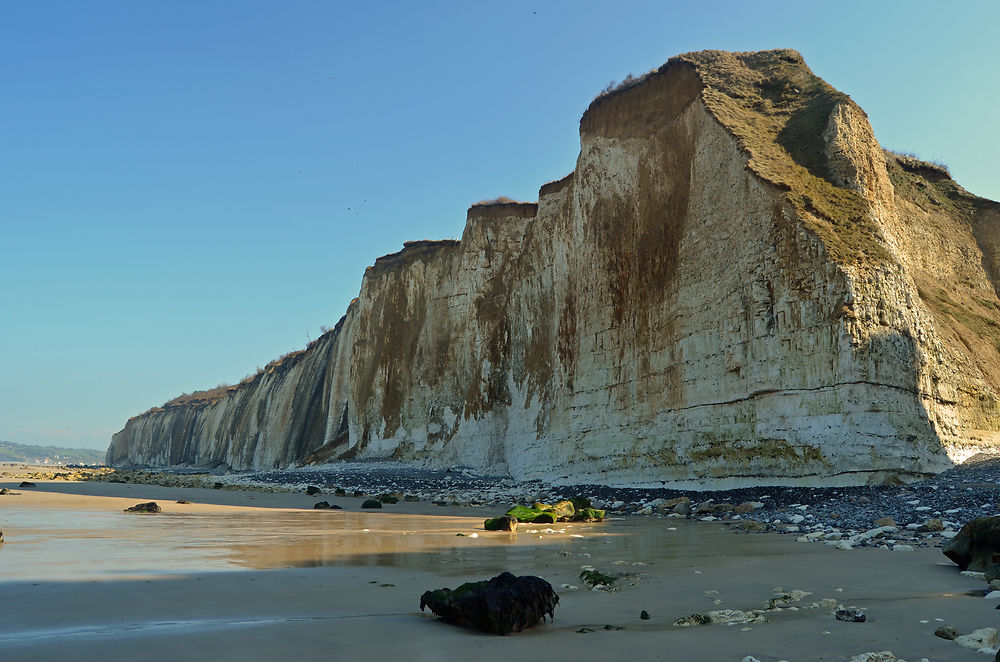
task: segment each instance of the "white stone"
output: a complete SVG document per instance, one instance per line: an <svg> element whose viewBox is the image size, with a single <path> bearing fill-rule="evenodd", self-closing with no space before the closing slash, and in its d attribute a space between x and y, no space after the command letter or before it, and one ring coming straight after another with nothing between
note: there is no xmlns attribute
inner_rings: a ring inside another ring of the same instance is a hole
<svg viewBox="0 0 1000 662"><path fill-rule="evenodd" d="M968 634L959 636L954 640L958 645L975 650L983 648L992 648L996 646L998 642L998 631L994 628L980 628Z"/></svg>
<svg viewBox="0 0 1000 662"><path fill-rule="evenodd" d="M891 651L882 651L880 652L869 652L858 655L851 658L851 662L892 662L898 660Z"/></svg>

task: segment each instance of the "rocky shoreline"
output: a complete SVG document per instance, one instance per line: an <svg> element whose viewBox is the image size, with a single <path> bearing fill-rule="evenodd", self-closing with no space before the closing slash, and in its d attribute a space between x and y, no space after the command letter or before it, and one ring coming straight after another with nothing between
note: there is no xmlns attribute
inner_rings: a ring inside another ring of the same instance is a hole
<svg viewBox="0 0 1000 662"><path fill-rule="evenodd" d="M96 471L89 479L179 486L290 492L301 492L312 486L318 501L325 495L344 493L358 496L397 493L439 505L507 505L537 501L551 502L576 497L586 497L612 517L681 517L711 522L715 520L739 533L766 532L794 535L803 542L825 543L839 548L876 547L905 552L916 547L940 546L972 518L1000 513L1000 455L978 455L943 473L918 483L846 487L760 487L704 492L671 489L610 487L597 485L551 486L540 482L518 483L506 477L484 476L465 469L428 470L391 462L345 462L279 471L215 474L191 474L170 471L114 470Z"/></svg>

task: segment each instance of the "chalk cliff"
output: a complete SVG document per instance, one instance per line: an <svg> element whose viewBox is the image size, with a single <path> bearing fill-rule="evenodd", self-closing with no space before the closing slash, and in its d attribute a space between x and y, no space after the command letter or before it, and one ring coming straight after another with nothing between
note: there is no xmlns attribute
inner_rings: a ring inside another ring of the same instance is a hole
<svg viewBox="0 0 1000 662"><path fill-rule="evenodd" d="M735 485L768 483L851 484L936 472L978 450L1000 448L1000 205L967 193L939 166L881 150L865 114L853 101L814 76L794 50L753 53L700 52L685 55L596 99L580 120L581 150L573 173L540 189L538 203L483 204L470 207L461 241L411 241L398 253L380 258L364 274L360 293L336 327L305 349L221 394L160 407L131 419L112 440L107 459L113 465L182 465L264 469L344 458L387 458L435 466L467 465L488 472L567 483Z"/></svg>

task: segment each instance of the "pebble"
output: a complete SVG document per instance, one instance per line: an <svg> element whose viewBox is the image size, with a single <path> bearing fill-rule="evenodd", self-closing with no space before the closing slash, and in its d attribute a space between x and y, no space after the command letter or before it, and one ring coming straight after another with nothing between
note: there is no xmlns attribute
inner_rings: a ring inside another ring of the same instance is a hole
<svg viewBox="0 0 1000 662"><path fill-rule="evenodd" d="M841 607L836 610L835 615L836 619L841 621L861 623L866 622L867 618L866 614L862 610L855 608L849 608Z"/></svg>
<svg viewBox="0 0 1000 662"><path fill-rule="evenodd" d="M858 655L851 658L851 662L892 662L898 660L891 651L881 651L879 652L869 652Z"/></svg>
<svg viewBox="0 0 1000 662"><path fill-rule="evenodd" d="M959 636L959 633L955 627L949 624L946 624L938 627L934 632L934 635L940 638L948 640L953 640Z"/></svg>

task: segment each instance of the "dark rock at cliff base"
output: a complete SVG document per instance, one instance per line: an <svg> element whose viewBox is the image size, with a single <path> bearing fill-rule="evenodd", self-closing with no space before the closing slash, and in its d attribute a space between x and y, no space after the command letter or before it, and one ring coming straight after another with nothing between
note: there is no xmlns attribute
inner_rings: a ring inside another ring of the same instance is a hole
<svg viewBox="0 0 1000 662"><path fill-rule="evenodd" d="M21 488L31 488L36 487L36 484L32 482L26 481L22 481L19 486Z"/></svg>
<svg viewBox="0 0 1000 662"><path fill-rule="evenodd" d="M160 513L162 510L160 506L155 502L146 502L137 504L124 510L124 512L147 513Z"/></svg>
<svg viewBox="0 0 1000 662"><path fill-rule="evenodd" d="M446 588L425 592L420 599L421 611L427 606L445 622L494 634L503 635L537 625L541 621L552 617L559 598L547 581L535 576L515 576L507 571L489 580L464 584L453 590Z"/></svg>
<svg viewBox="0 0 1000 662"><path fill-rule="evenodd" d="M382 509L382 502L376 499L368 499L362 503L361 508L366 509Z"/></svg>
<svg viewBox="0 0 1000 662"><path fill-rule="evenodd" d="M484 521L484 529L490 531L516 531L518 520L514 517L507 515L489 519Z"/></svg>
<svg viewBox="0 0 1000 662"><path fill-rule="evenodd" d="M312 496L320 493L321 489L318 487L313 485L309 485L306 489L306 495Z"/></svg>
<svg viewBox="0 0 1000 662"><path fill-rule="evenodd" d="M961 570L984 571L993 559L994 554L1000 553L1000 516L974 518L966 523L955 537L950 540L942 548L942 553L959 566Z"/></svg>

